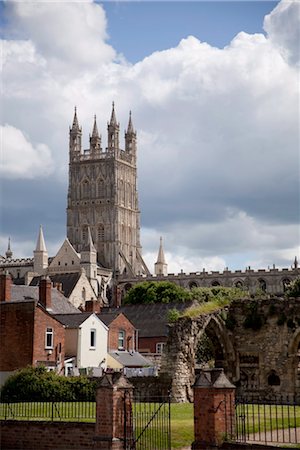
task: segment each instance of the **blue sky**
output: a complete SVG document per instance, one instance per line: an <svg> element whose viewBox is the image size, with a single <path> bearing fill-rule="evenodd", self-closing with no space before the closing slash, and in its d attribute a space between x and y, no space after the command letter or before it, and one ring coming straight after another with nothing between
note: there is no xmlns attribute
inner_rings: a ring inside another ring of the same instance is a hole
<svg viewBox="0 0 300 450"><path fill-rule="evenodd" d="M197 37L201 41L207 42L211 45L222 48L230 42L238 32L243 31L253 34L263 32L263 17L272 11L278 2L268 1L208 1L190 1L126 2L106 2L102 3L107 15L108 25L109 42L118 52L123 53L130 62L135 63L154 52L177 46L181 39L190 35Z"/></svg>
<svg viewBox="0 0 300 450"><path fill-rule="evenodd" d="M104 148L106 144L106 124L111 112L111 102L115 101L117 117L124 131L131 110L138 137L138 180L142 230L141 234L144 258L151 269L157 255L159 237L163 236L170 272L207 270L242 269L248 266L264 268L270 265L288 267L299 252L299 67L300 18L299 2L112 2L97 3L87 0L83 2L1 2L3 46L1 141L2 145L1 183L0 254L4 253L10 235L14 257L32 256L39 227L42 223L49 255L55 254L65 237L68 158L68 131L76 104L86 149L95 113Z"/></svg>

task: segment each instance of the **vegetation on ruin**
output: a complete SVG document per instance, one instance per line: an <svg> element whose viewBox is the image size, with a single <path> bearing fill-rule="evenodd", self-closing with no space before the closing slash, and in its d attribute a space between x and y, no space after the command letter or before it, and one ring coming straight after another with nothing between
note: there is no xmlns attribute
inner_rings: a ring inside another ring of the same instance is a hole
<svg viewBox="0 0 300 450"><path fill-rule="evenodd" d="M285 297L289 298L293 297L298 298L296 297L300 297L300 277L298 277L298 278L291 282L288 287L285 293Z"/></svg>
<svg viewBox="0 0 300 450"><path fill-rule="evenodd" d="M193 288L191 291L192 298L194 302L194 304L183 312L181 316L186 317L194 318L202 315L216 312L230 305L234 301L245 297L245 291L238 288L233 288L217 286L216 287L206 288Z"/></svg>
<svg viewBox="0 0 300 450"><path fill-rule="evenodd" d="M10 376L2 386L0 394L1 401L9 401L13 402L28 401L92 401L95 399L96 383L83 376L75 377L66 377L58 375L52 371L48 372L44 366L34 367L29 366L19 370Z"/></svg>

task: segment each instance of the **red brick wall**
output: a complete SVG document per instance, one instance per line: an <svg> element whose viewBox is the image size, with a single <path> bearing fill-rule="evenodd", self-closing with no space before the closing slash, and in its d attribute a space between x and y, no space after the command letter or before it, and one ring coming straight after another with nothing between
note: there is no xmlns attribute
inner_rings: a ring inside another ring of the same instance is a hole
<svg viewBox="0 0 300 450"><path fill-rule="evenodd" d="M65 353L65 331L63 325L56 320L48 313L41 308L43 307L38 307L35 309L34 332L34 347L32 360L32 364L36 365L38 361L56 362L59 357L59 347L61 347L60 360L63 364ZM48 353L48 349L45 349L46 329L51 327L53 330L53 348L51 356Z"/></svg>
<svg viewBox="0 0 300 450"><path fill-rule="evenodd" d="M210 387L207 388L203 387L200 388L194 387L194 430L195 440L193 444L193 449L205 448L206 447L201 445L221 445L225 438L225 436L229 437L233 433L234 427L235 408L234 403L234 389L220 388L219 389Z"/></svg>
<svg viewBox="0 0 300 450"><path fill-rule="evenodd" d="M141 352L145 352L156 353L156 344L162 342L167 342L167 337L165 336L161 336L163 337L148 337L150 338L144 337L139 337L138 340L139 351Z"/></svg>
<svg viewBox="0 0 300 450"><path fill-rule="evenodd" d="M117 318L113 320L109 326L108 341L108 347L109 351L118 350L118 339L120 330L125 330L125 340L124 342L125 350L135 350L135 328L127 318L121 312ZM101 318L101 314L99 317Z"/></svg>
<svg viewBox="0 0 300 450"><path fill-rule="evenodd" d="M35 302L29 302L23 303L19 302L0 303L0 340L1 344L0 361L0 371L11 371L28 365L32 363L33 340L34 314Z"/></svg>
<svg viewBox="0 0 300 450"><path fill-rule="evenodd" d="M95 435L95 424L91 423L59 422L53 422L11 421L1 421L1 441L0 449L5 450L30 449L31 450L85 450L95 448L93 439Z"/></svg>
<svg viewBox="0 0 300 450"><path fill-rule="evenodd" d="M34 301L26 302L0 302L0 340L1 344L0 361L0 371L10 371L30 365L36 365L37 361L56 361L58 357L59 343L61 343L61 361L64 362L64 330L63 326L40 307L36 307ZM48 356L45 347L45 332L47 327L53 328L54 334L54 345L52 354Z"/></svg>

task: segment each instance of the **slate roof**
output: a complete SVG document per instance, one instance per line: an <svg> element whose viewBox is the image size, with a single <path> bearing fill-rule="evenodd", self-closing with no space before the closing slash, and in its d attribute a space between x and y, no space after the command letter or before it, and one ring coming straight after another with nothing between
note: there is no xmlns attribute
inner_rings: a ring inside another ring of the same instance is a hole
<svg viewBox="0 0 300 450"><path fill-rule="evenodd" d="M38 302L39 296L39 287L23 285L14 285L14 283L11 287L11 298L10 302L17 302L34 301ZM66 314L70 313L81 314L81 312L71 304L65 296L55 288L51 288L52 302L52 314L64 313Z"/></svg>
<svg viewBox="0 0 300 450"><path fill-rule="evenodd" d="M60 322L65 325L65 327L70 329L74 328L78 328L89 316L93 314L92 312L83 312L79 314L81 315L75 314L56 314L54 317Z"/></svg>
<svg viewBox="0 0 300 450"><path fill-rule="evenodd" d="M104 311L96 314L105 324L105 325L109 326L113 320L115 320L122 312L126 317L131 323L131 321L130 320L123 311L120 310L120 308L114 308L114 311L108 312L107 313L105 308L101 311Z"/></svg>
<svg viewBox="0 0 300 450"><path fill-rule="evenodd" d="M56 314L55 317L58 320L68 328L77 328L92 314L94 313L91 312L83 312L80 317L78 314ZM108 327L114 319L118 317L121 312L122 311L116 310L115 312L105 313L97 313L96 316Z"/></svg>
<svg viewBox="0 0 300 450"><path fill-rule="evenodd" d="M69 298L78 281L81 275L80 273L76 272L73 273L51 274L49 276L53 284L57 283L61 283L64 296ZM37 276L32 279L30 286L38 286L41 277Z"/></svg>
<svg viewBox="0 0 300 450"><path fill-rule="evenodd" d="M119 351L113 351L108 354L112 357L125 367L143 367L151 365L148 359L147 359L137 352Z"/></svg>
<svg viewBox="0 0 300 450"><path fill-rule="evenodd" d="M171 303L149 304L125 305L118 308L107 308L107 312L111 313L122 312L132 323L139 332L139 337L145 337L168 336L167 317L169 310L176 308L180 313L192 305L192 302L186 302L184 303ZM100 313L99 317L103 316L106 309L105 307L102 314Z"/></svg>

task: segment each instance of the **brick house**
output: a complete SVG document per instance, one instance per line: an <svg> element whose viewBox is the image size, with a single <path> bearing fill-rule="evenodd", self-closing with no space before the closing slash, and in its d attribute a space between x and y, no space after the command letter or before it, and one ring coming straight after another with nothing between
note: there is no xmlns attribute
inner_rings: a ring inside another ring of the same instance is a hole
<svg viewBox="0 0 300 450"><path fill-rule="evenodd" d="M168 314L170 310L175 309L180 312L182 312L186 309L191 306L192 302L187 302L183 303L170 303L125 305L118 308L105 308L101 311L108 311L112 314L116 313L116 312L124 314L134 326L136 330L136 349L143 354L149 354L160 355L168 338Z"/></svg>
<svg viewBox="0 0 300 450"><path fill-rule="evenodd" d="M52 370L62 373L63 369L65 350L65 333L64 326L53 317L53 313L64 312L80 313L58 290L52 287L50 280L46 278L41 281L39 287L18 286L12 285L10 275L3 272L0 276L0 340L1 344L0 363L0 384L15 370L30 365L36 366L42 364Z"/></svg>

